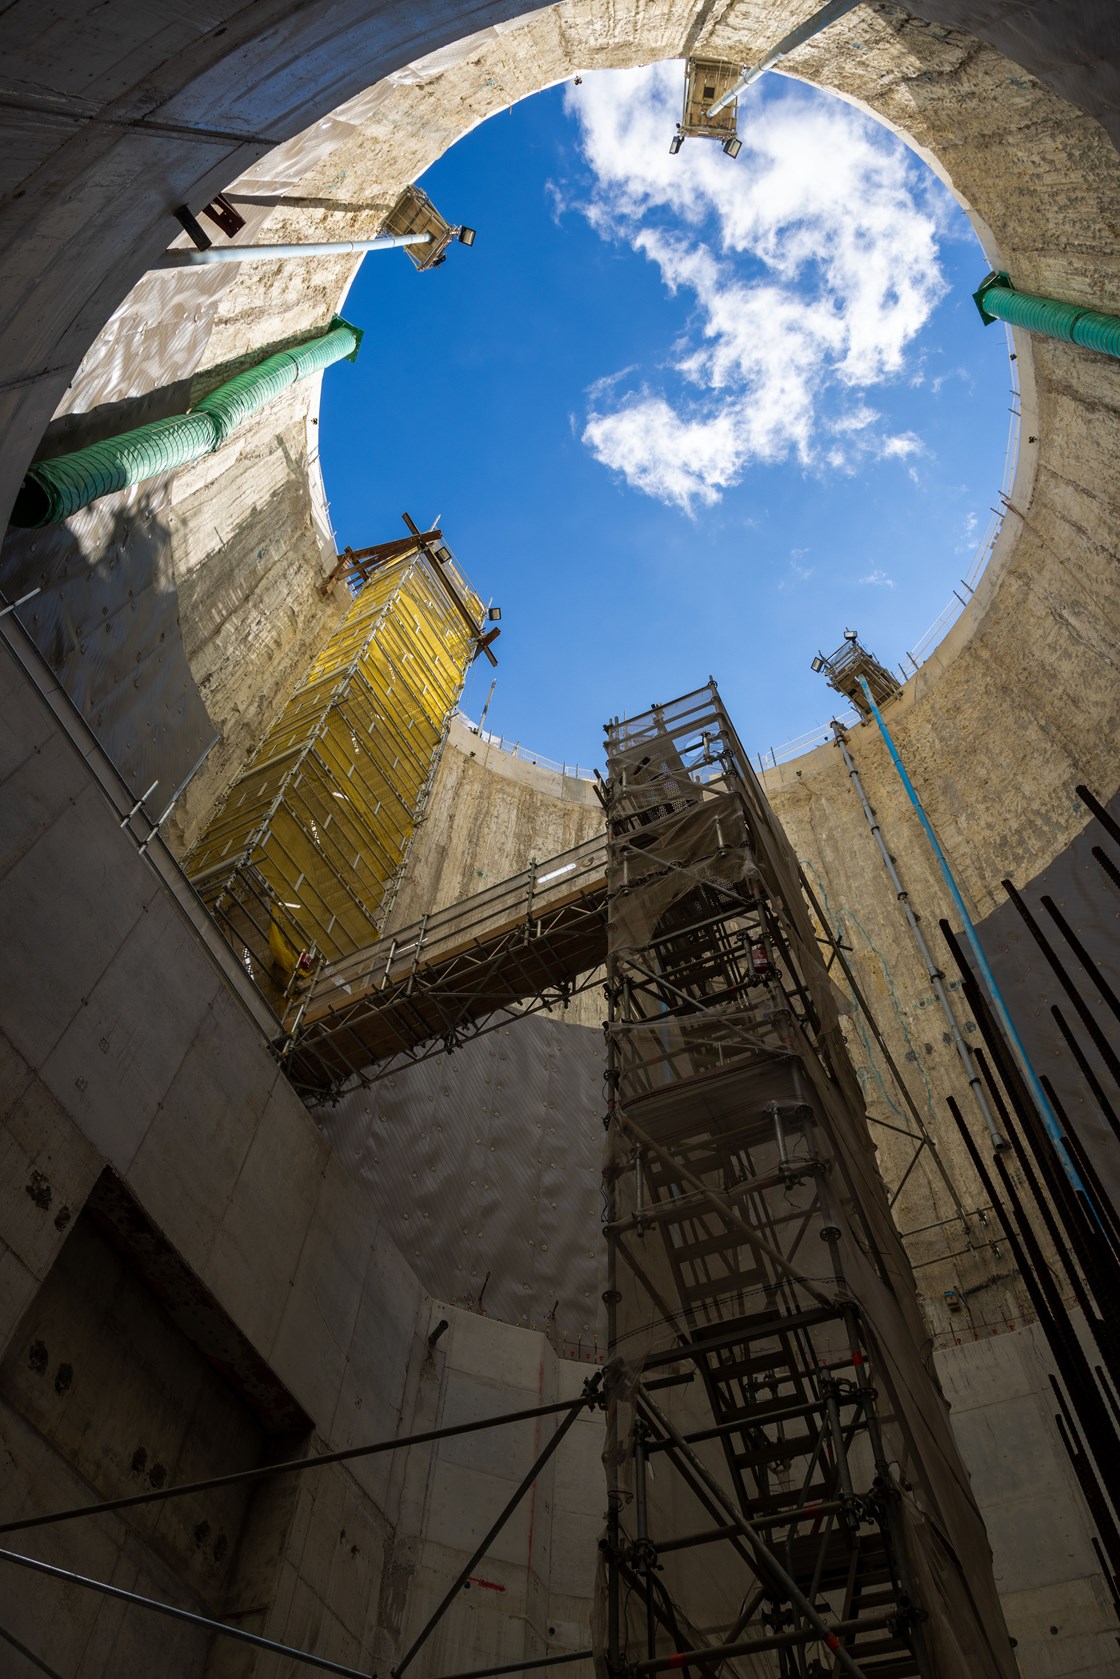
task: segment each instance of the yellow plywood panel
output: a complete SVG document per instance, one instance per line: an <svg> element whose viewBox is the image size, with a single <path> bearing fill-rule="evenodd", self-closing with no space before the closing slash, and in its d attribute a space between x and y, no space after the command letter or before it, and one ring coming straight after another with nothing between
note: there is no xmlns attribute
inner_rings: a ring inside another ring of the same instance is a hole
<svg viewBox="0 0 1120 1679"><path fill-rule="evenodd" d="M386 902L399 875L454 706L480 635L484 607L450 562L440 568L465 609L460 611L432 560L423 552L385 565L372 575L275 723L190 857L187 870L216 917L258 978L282 989L298 968L304 951L335 960L376 939Z"/></svg>

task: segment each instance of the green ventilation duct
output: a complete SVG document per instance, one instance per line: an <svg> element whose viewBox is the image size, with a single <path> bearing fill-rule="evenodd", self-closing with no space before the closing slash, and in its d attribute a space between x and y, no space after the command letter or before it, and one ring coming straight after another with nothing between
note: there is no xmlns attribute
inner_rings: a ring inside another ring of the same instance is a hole
<svg viewBox="0 0 1120 1679"><path fill-rule="evenodd" d="M193 462L217 450L248 417L269 404L287 388L344 358L355 361L363 334L337 316L324 336L275 354L215 389L185 414L161 420L59 457L39 462L29 469L17 496L10 523L22 528L37 528L59 522L100 497Z"/></svg>
<svg viewBox="0 0 1120 1679"><path fill-rule="evenodd" d="M994 272L988 276L974 295L982 320L987 325L998 319L1041 335L1080 345L1120 360L1120 317L1037 295L1016 291L1006 273Z"/></svg>

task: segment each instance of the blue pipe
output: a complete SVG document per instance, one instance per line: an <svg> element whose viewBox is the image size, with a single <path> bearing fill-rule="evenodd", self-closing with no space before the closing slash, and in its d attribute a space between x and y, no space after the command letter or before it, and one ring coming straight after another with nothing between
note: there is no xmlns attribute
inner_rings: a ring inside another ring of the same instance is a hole
<svg viewBox="0 0 1120 1679"><path fill-rule="evenodd" d="M861 676L858 680L874 716L893 763L925 832L962 923L964 932L1003 1029L1011 1045L1021 1071L1028 1084L1048 1135L1053 1143L1066 1176L1076 1192L1083 1194L1096 1219L1096 1212L1082 1182L1065 1149L1060 1124L1029 1058L999 989L947 860L865 679Z"/></svg>

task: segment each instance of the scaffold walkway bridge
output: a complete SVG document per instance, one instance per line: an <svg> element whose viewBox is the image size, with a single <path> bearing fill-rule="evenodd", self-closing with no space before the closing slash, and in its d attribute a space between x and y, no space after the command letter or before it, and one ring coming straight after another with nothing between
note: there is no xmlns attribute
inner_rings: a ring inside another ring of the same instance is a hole
<svg viewBox="0 0 1120 1679"><path fill-rule="evenodd" d="M351 1084L373 1082L524 1015L564 1005L571 996L594 985L606 955L606 838L604 833L489 888L429 915L346 957L319 966L303 995L293 996L285 1013L285 1035L278 1047L291 1081L307 1099L329 1099Z"/></svg>

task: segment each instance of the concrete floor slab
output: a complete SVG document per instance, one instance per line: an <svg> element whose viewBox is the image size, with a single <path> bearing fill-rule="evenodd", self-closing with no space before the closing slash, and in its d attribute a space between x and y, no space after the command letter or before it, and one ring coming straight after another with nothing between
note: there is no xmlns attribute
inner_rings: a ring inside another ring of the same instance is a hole
<svg viewBox="0 0 1120 1679"><path fill-rule="evenodd" d="M447 1338L447 1356L450 1365L461 1374L500 1379L510 1387L535 1394L541 1385L543 1360L554 1361L554 1356L543 1339L509 1335L507 1324L453 1308L449 1311L450 1327Z"/></svg>
<svg viewBox="0 0 1120 1679"><path fill-rule="evenodd" d="M130 1169L130 1184L138 1198L152 1211L168 1240L198 1268L210 1251L276 1075L240 1015L223 1006L225 998L220 996L206 1009L193 1040L191 1052L174 1075L137 1150Z"/></svg>
<svg viewBox="0 0 1120 1679"><path fill-rule="evenodd" d="M41 1280L12 1249L5 1245L0 1250L0 1353L6 1350L10 1340L25 1312L33 1300Z"/></svg>
<svg viewBox="0 0 1120 1679"><path fill-rule="evenodd" d="M558 1416L537 1418L505 1427L441 1441L437 1452L441 1462L467 1468L514 1483L523 1476L565 1418ZM446 1391L441 1412L441 1426L449 1426L551 1401L551 1391L510 1389L505 1383L455 1373Z"/></svg>
<svg viewBox="0 0 1120 1679"><path fill-rule="evenodd" d="M0 660L0 787L24 763L43 749L55 733L54 723L38 694L32 689L12 658L5 655Z"/></svg>
<svg viewBox="0 0 1120 1679"><path fill-rule="evenodd" d="M17 1079L17 1091L0 1131L0 1201L8 1244L38 1279L45 1277L103 1165L96 1151L73 1125L40 1082L29 1076ZM15 1056L5 1062L14 1071Z"/></svg>
<svg viewBox="0 0 1120 1679"><path fill-rule="evenodd" d="M467 1554L479 1542L512 1493L515 1482L436 1459L431 1473L429 1513L425 1537L429 1545ZM500 1562L524 1568L528 1554L530 1519L528 1501L525 1497L496 1537L484 1560L488 1563Z"/></svg>

